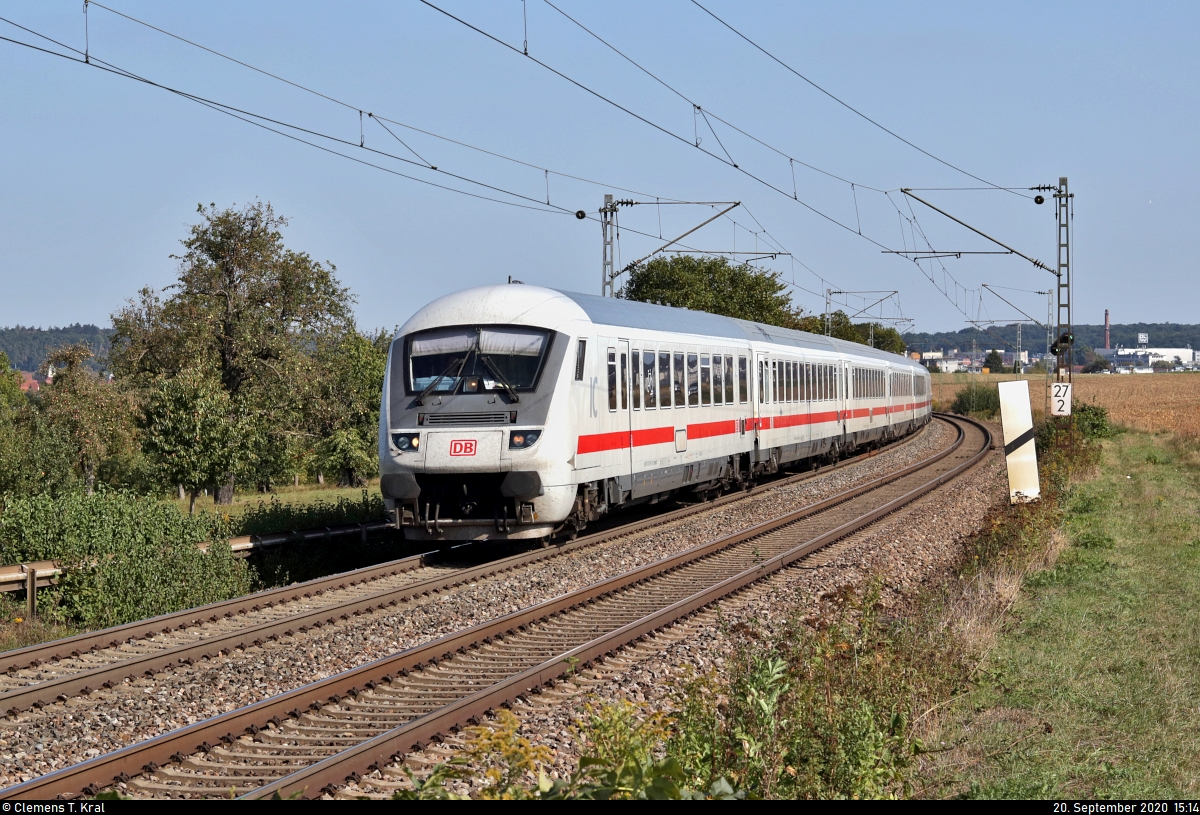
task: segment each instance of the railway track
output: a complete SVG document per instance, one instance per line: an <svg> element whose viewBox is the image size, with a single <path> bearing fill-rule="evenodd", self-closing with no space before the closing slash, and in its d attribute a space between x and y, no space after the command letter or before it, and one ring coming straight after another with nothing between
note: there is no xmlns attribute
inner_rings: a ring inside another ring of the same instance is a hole
<svg viewBox="0 0 1200 815"><path fill-rule="evenodd" d="M117 785L126 794L166 797L227 797L231 792L253 798L325 793L386 766L393 758L442 738L492 709L554 682L576 664L602 659L644 636L680 620L904 506L976 464L991 446L991 436L983 426L955 417L958 434L954 445L916 464L813 505L590 586L263 701L0 791L0 799L70 797ZM372 779L373 788L388 783Z"/></svg>
<svg viewBox="0 0 1200 815"><path fill-rule="evenodd" d="M180 668L196 662L358 616L397 608L478 580L482 580L686 517L699 511L728 504L859 462L874 454L863 454L827 468L777 479L746 492L733 493L707 503L691 505L581 538L554 548L520 552L500 559L477 562L486 554L487 544L467 544L446 552L432 552L112 628L0 653L0 712L10 715L134 679ZM887 449L895 449L912 441L914 437Z"/></svg>

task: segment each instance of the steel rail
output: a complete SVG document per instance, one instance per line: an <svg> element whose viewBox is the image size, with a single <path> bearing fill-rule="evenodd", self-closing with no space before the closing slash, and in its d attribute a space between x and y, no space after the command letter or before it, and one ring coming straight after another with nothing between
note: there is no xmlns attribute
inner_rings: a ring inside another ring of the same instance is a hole
<svg viewBox="0 0 1200 815"><path fill-rule="evenodd" d="M143 771L152 772L162 763L178 760L198 749L205 752L213 749L211 742L233 742L241 732L254 732L288 716L299 718L306 707L318 710L324 705L365 692L395 678L479 646L480 641L506 637L574 609L583 608L632 585L640 585L656 575L672 573L686 563L698 561L719 550L769 532L813 514L806 508L625 574L360 667L233 712L216 717L1 791L0 799L76 794L83 789L97 789ZM465 701L456 702L438 715L426 716L393 732L391 744L413 739L419 742L426 731L431 736L468 717L466 709L481 713L518 685L548 679L563 672L561 659L580 653L604 653L595 642L614 643L615 632L525 672ZM990 446L990 435L981 427L986 442L981 449L962 464L849 524L844 524L807 544L810 550L867 524L937 486L978 461ZM953 453L962 443L965 434L960 424L955 445L917 464L829 499L817 506L829 508L877 487L927 467ZM797 558L800 546L723 582L727 594L736 579L765 574ZM330 765L328 759L304 770L304 777L289 777L311 789L314 774L342 773L342 759ZM377 753L382 743L377 737L368 742ZM356 757L369 748L362 745L353 749ZM650 616L655 620L665 619L661 610ZM627 635L630 626L619 629ZM712 588L700 594L711 595Z"/></svg>
<svg viewBox="0 0 1200 815"><path fill-rule="evenodd" d="M819 470L793 475L711 501L690 505L587 536L551 549L534 550L327 605L292 617L271 620L143 654L132 654L126 659L0 692L0 710L10 715L134 677L175 668L195 660L270 641L293 632L332 623L339 618L370 613L422 595L446 591L464 583L488 577L671 522L690 515L805 480L873 457L876 453L864 453ZM288 603L299 603L329 591L342 590L440 564L450 559L486 547L486 541L445 551L429 552L370 567L295 584L119 626L18 649L0 654L0 673L12 673L81 654L200 625ZM914 434L888 450L904 446L915 440Z"/></svg>
<svg viewBox="0 0 1200 815"><path fill-rule="evenodd" d="M317 788L323 794L335 794L337 785L358 781L363 771L384 766L410 747L423 748L428 740L442 740L447 732L484 713L548 683L568 678L573 663L588 663L692 615L715 602L729 596L817 550L854 533L918 499L978 463L992 449L990 432L979 424L985 442L975 454L961 464L880 507L684 599L531 668L496 685L448 705L437 712L412 721L240 796L245 799L262 799L278 795L285 798ZM964 441L961 434L955 447Z"/></svg>

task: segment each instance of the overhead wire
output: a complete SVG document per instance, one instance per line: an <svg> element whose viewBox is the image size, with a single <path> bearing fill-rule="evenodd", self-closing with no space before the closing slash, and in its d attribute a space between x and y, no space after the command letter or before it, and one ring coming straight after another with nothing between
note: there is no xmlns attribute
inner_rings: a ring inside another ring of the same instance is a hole
<svg viewBox="0 0 1200 815"><path fill-rule="evenodd" d="M542 0L548 5L568 20L643 73L690 105L706 119L709 116L780 156L826 176L847 184L855 183L838 175L798 159L758 138L726 120L708 108L704 107L648 69L595 32L548 0ZM859 183L860 186L879 192L884 190ZM709 127L720 145L720 139L709 121ZM722 143L730 164L734 162Z"/></svg>
<svg viewBox="0 0 1200 815"><path fill-rule="evenodd" d="M726 154L727 163L737 168L736 164L722 143L719 136L708 120L709 115L736 131L746 136L761 145L789 159L789 165L800 164L844 183L850 184L853 192L855 183L793 157L739 128L718 115L710 111L706 111L699 105L694 103L685 95L645 68L591 30L549 1L545 0L552 8L626 60L643 72L681 98L693 105L696 110L701 112L718 143ZM549 174L552 172L557 175L586 183L618 189L625 192L630 192L634 194L648 196L649 194L609 184L554 170L507 156L499 153L472 145L420 128L382 116L378 116L373 113L368 113L369 117L374 119L398 142L422 162L418 165L435 171L442 172L434 165L426 159L383 123L386 122L445 141L498 158L535 169L539 169L543 171L548 188ZM321 92L277 74L257 67L243 60L238 59L222 52L199 43L188 38L184 37L120 11L97 2L97 6L118 16L182 42L261 74L339 105L345 108L358 112L360 120L363 112L362 108L354 104ZM511 194L531 202L536 200L528 196L524 196L486 184L481 184L486 188L498 191L504 194ZM238 112L274 123L284 127L294 128L295 126L273 120L245 111ZM463 21L458 21L494 40L511 48L508 44ZM323 138L330 138L325 134L309 131L303 128L295 128ZM446 173L453 177L457 177L470 183L481 183L465 177L461 177L451 173ZM403 161L407 160L382 151L376 151L383 155ZM882 191L868 185L859 185L865 188L881 192ZM796 193L794 184L794 191L792 197L800 203ZM523 55L528 56L528 50L526 46L522 51ZM317 146L302 139L298 140L311 146ZM361 134L359 147L365 147ZM336 151L330 151L335 154L344 157L348 157ZM556 73L560 73L549 66L543 66ZM344 140L334 139L344 144L350 144ZM861 235L861 224L856 232ZM822 283L826 282L823 277L818 276ZM411 178L403 173L399 173L402 177ZM485 196L481 196L486 200L495 200ZM662 196L655 196L658 201L662 200ZM783 192L772 185L767 185L781 192ZM549 205L549 194L545 203ZM193 98L193 95L184 94L189 98ZM370 166L376 166L368 162L364 162ZM212 103L224 107L228 107L217 103ZM682 203L677 198L674 202ZM848 229L847 225L838 224ZM807 269L806 265L801 262L802 266ZM428 3L432 8L438 8ZM457 20L453 15L447 15ZM275 132L272 128L265 128ZM511 204L513 202L500 202ZM570 81L569 77L563 77ZM200 101L198 98L193 101ZM538 207L528 207L536 209ZM230 109L237 110L235 107ZM204 100L210 102L213 100Z"/></svg>
<svg viewBox="0 0 1200 815"><path fill-rule="evenodd" d="M464 176L439 169L416 151L383 123L386 122L507 161L543 171L547 178L550 173L586 183L608 187L635 194L650 197L650 194L554 170L479 147L401 122L371 113L367 116L375 119L393 138L419 159L420 163L383 151L366 148L360 134L360 143L356 145L350 141L244 110L151 81L104 61L104 69L119 76L133 79L167 91L231 116L240 120L340 157L411 180L441 189L480 199L537 211L545 211L557 214L565 214L571 210L551 204L548 210L540 200L492 185ZM402 173L389 168L356 158L262 124L262 122L269 122L276 125L349 146L356 146L370 150L379 155L441 173L456 179L507 195L538 204L540 206L531 206L477 194L439 184ZM738 166L734 163L708 119L708 115L759 144L789 159L789 163L797 163L852 186L858 186L878 192L885 192L869 185L860 185L792 157L732 124L716 114L695 105L696 109L701 111L718 142L726 153L726 160L706 149L702 151L742 172L749 177L784 195L792 198L816 214L878 246L884 246L861 232L861 225L857 231L803 201L799 200L795 190L792 196L787 196L786 192ZM351 110L357 111L361 117L362 109L352 104L243 61L107 6L93 0L89 1L105 10L182 42L242 66L248 69L329 101ZM685 142L687 140L590 89L548 65L535 59L538 64L591 94L675 138ZM552 3L546 0L547 4L635 66L680 97L690 102L687 97L656 76L568 15ZM421 1L427 5L475 31L512 50L517 50L507 43L434 5L426 0ZM47 37L7 19L0 18L19 28L76 53L81 53L76 49ZM78 62L82 61L19 41L1 38L15 44L27 46L46 53ZM801 261L793 261L799 263L825 285L828 281ZM663 202L661 196L655 196L661 203L692 203L671 199ZM754 218L763 233L769 235L758 220ZM630 228L630 231L652 237L649 233L644 233ZM771 236L772 241L784 251L782 245ZM994 185L985 189L999 188ZM984 183L991 183L978 178Z"/></svg>
<svg viewBox="0 0 1200 815"><path fill-rule="evenodd" d="M574 214L573 210L556 205L547 208L540 200L458 174L438 169L373 148L363 148L370 152L399 161L432 170L452 178L535 203L540 206L531 206L466 191L409 175L338 151L264 124L266 122L346 145L358 147L354 142L264 116L155 82L93 56L90 62L15 39L0 36L0 40L28 48L72 62L94 68L162 90L242 121L331 154L420 183L475 198L517 207L558 214ZM4 18L0 16L0 21L6 22L76 53L83 53L76 49Z"/></svg>
<svg viewBox="0 0 1200 815"><path fill-rule="evenodd" d="M523 55L529 60L592 96L638 120L669 137L693 147L708 156L734 169L760 184L798 203L814 214L853 234L859 234L855 229L803 200L787 195L785 191L755 174L735 164L730 160L695 144L668 128L655 122L576 80L546 63L530 55ZM522 54L521 50L490 33L427 0L418 0L423 4L505 48L517 54ZM863 239L881 248L888 248L866 235L858 235Z"/></svg>
<svg viewBox="0 0 1200 815"><path fill-rule="evenodd" d="M557 205L543 206L531 206L468 192L422 179L349 155L280 130L263 123L267 122L294 129L343 144L357 146L352 142L247 111L155 82L108 62L93 57L89 65L122 78L130 79L173 94L239 120L320 150L360 164L411 180L478 199L554 214L573 214L571 210ZM69 51L80 53L78 49L0 16L0 20ZM0 41L5 41L81 64L83 60L20 41L0 36ZM540 204L536 199L452 173L446 173L452 177ZM441 172L413 150L423 164L372 148L366 148L368 151L414 165ZM688 202L672 199L664 201L660 200L655 204L708 204L712 202ZM655 237L650 233L625 226L628 231L646 237ZM679 242L680 247L696 252L701 250ZM397 141L404 142L379 122ZM587 216L589 220L598 221L594 216Z"/></svg>
<svg viewBox="0 0 1200 815"><path fill-rule="evenodd" d="M921 153L945 166L984 184L993 189L1013 191L990 182L937 156L896 133L852 106L795 69L754 41L696 0L691 0L691 2L730 31L791 73L842 106L881 130Z"/></svg>
<svg viewBox="0 0 1200 815"><path fill-rule="evenodd" d="M237 58L93 0L88 0L90 4L171 38L313 95L360 114L367 108L327 94ZM647 197L656 197L652 194L571 174L522 160L378 114L368 113L369 117L506 161L573 180ZM680 201L666 196L659 196L665 200Z"/></svg>

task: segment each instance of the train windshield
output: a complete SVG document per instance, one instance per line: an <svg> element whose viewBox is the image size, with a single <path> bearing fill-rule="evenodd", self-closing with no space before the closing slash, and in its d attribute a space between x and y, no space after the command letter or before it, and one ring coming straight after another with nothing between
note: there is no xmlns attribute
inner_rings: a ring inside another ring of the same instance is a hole
<svg viewBox="0 0 1200 815"><path fill-rule="evenodd" d="M432 330L415 334L409 338L408 356L410 368L409 387L419 394L429 389L434 393L530 390L535 386L538 374L550 343L548 331L533 328L500 326L496 327L462 327Z"/></svg>

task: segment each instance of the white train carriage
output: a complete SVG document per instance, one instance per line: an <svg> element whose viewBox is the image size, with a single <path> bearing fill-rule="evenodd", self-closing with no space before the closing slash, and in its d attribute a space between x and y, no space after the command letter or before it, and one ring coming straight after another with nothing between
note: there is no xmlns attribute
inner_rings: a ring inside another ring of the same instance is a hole
<svg viewBox="0 0 1200 815"><path fill-rule="evenodd" d="M700 312L522 285L473 288L438 299L411 316L392 341L383 395L380 432L381 491L396 523L413 539L540 538L559 531L576 532L605 513L637 503L658 501L677 492L716 493L804 460L830 460L861 446L895 439L930 421L929 376L922 366L897 355L825 337Z"/></svg>

